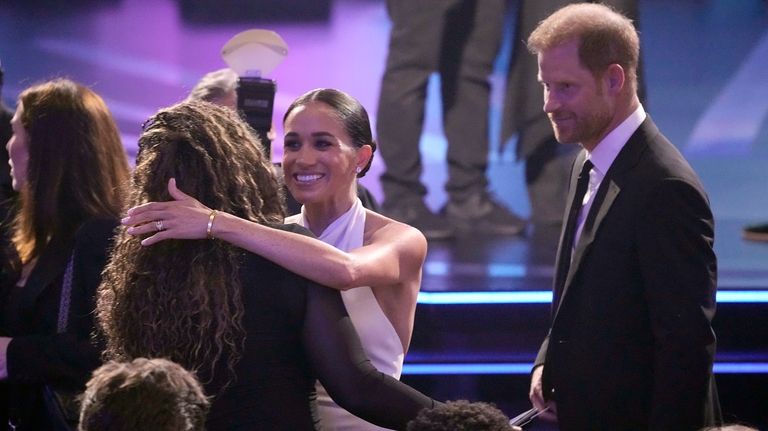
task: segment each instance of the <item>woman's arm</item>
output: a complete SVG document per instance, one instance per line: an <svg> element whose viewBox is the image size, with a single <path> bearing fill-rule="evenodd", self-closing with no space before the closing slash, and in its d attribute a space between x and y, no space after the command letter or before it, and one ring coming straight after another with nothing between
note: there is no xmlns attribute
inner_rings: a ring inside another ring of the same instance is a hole
<svg viewBox="0 0 768 431"><path fill-rule="evenodd" d="M213 223L211 232L214 237L259 255L315 282L341 290L362 286L376 286L399 285L418 276L426 254L426 240L416 229L394 222L385 224L372 235L367 245L346 253L316 239L272 228L225 213L217 212ZM170 179L168 187L174 201L149 203L130 209L122 224L130 226L128 233L134 235L151 234L141 242L148 246L167 239L204 239L212 210L176 188L175 179ZM164 230L158 232L155 223L158 219L162 221Z"/></svg>
<svg viewBox="0 0 768 431"><path fill-rule="evenodd" d="M353 414L377 425L394 429L405 429L408 422L414 418L422 408L433 408L436 401L395 379L378 371L366 356L354 327L345 309L339 293L307 282L307 305L302 336L306 352L314 373L336 403Z"/></svg>

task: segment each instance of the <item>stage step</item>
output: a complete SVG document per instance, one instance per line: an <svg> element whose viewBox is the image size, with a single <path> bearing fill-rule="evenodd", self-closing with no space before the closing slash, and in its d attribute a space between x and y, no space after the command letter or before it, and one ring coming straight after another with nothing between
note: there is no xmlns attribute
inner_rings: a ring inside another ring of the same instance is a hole
<svg viewBox="0 0 768 431"><path fill-rule="evenodd" d="M461 398L493 402L510 416L530 406L527 397L530 368L540 344L549 326L550 305L539 296L530 297L531 302L504 302L456 303L456 296L446 296L447 301L433 295L425 295L417 308L413 340L406 359L403 380L440 399L454 399ZM762 300L761 290L723 290L729 300L719 303L713 326L718 337L718 350L715 367L724 412L730 420L742 420L768 429L767 405L768 391L768 302ZM754 292L758 295L744 297L738 292ZM480 296L492 302L493 296ZM497 291L500 298L510 298ZM554 429L541 425L540 430Z"/></svg>

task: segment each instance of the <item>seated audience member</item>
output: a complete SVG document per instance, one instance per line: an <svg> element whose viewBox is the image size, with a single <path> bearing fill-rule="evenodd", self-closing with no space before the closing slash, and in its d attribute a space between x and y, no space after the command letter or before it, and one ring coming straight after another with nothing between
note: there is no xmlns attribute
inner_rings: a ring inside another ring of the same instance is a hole
<svg viewBox="0 0 768 431"><path fill-rule="evenodd" d="M1 423L11 423L17 431L54 429L56 418L77 422L77 407L61 411L52 394L74 393L81 390L93 370L100 364L99 349L91 343L95 294L122 203L122 188L128 179L129 167L115 123L103 100L90 89L66 79L57 79L27 88L21 93L12 123L13 134L7 145L9 154L13 189L19 193L19 206L11 230L11 246L4 250L4 270L0 280L0 390L7 392L6 418L0 418Z"/></svg>
<svg viewBox="0 0 768 431"><path fill-rule="evenodd" d="M463 400L449 401L444 404L431 409L424 409L407 425L407 431L512 431L518 429L509 424L509 418L494 405L482 402L471 402Z"/></svg>
<svg viewBox="0 0 768 431"><path fill-rule="evenodd" d="M98 324L107 341L107 356L124 361L139 357L166 357L197 373L213 401L207 423L208 430L259 429L314 430L313 414L315 394L314 381L317 376L336 402L364 419L389 428L402 429L422 408L433 407L436 402L394 379L377 371L367 358L337 290L322 287L263 258L214 238L212 229L217 212L212 211L208 220L208 240L170 240L148 248L130 234L145 229L153 233L167 229L162 218L120 234L106 269L98 300ZM140 142L128 205L169 199L168 182L174 177L180 189L197 196L204 205L258 223L271 224L281 230L302 231L297 225L279 226L284 217L279 187L269 163L247 125L231 111L206 102L186 102L160 111L146 123Z"/></svg>
<svg viewBox="0 0 768 431"><path fill-rule="evenodd" d="M195 376L176 363L163 359L138 358L130 362L120 362L110 361L96 370L87 385L82 400L79 431L129 431L142 430L165 431L205 431L205 420L210 404Z"/></svg>

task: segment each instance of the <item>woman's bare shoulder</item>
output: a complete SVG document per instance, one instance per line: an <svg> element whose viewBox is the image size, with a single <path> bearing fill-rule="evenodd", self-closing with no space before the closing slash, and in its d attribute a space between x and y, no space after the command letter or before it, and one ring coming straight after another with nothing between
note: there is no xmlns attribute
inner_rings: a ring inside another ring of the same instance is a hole
<svg viewBox="0 0 768 431"><path fill-rule="evenodd" d="M422 245L426 248L426 239L422 233L417 229L409 225L387 217L383 215L367 209L365 231L366 243L371 243L368 241L380 240L390 242L397 242L404 241L413 246L417 246Z"/></svg>

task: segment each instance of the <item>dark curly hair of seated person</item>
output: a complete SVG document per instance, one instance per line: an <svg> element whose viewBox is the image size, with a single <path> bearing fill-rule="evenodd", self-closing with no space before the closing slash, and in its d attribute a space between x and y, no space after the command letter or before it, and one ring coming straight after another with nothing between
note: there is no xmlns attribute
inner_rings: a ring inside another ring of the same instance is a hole
<svg viewBox="0 0 768 431"><path fill-rule="evenodd" d="M408 423L407 431L509 431L513 429L509 424L509 418L493 404L482 402L470 402L466 400L449 401L432 409L423 409L413 420Z"/></svg>
<svg viewBox="0 0 768 431"><path fill-rule="evenodd" d="M122 362L110 361L96 370L87 385L82 398L81 417L79 431L126 431L145 430L168 431L203 431L210 403L196 377L178 364L164 359L138 358L130 362Z"/></svg>

